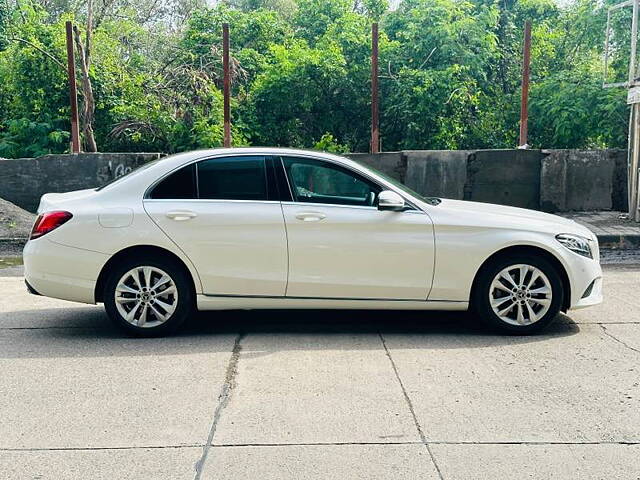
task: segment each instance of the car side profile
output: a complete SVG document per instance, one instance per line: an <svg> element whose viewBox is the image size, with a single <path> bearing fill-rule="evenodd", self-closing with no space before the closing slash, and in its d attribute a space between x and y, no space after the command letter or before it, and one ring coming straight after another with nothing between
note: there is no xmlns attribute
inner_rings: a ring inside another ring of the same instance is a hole
<svg viewBox="0 0 640 480"><path fill-rule="evenodd" d="M43 195L32 234L24 250L25 280L31 293L84 303L103 303L110 318L126 331L143 336L165 335L183 324L194 310L295 308L300 309L351 309L474 310L487 325L507 333L531 334L545 327L561 312L602 302L602 277L596 236L580 224L557 216L519 208L447 199L425 198L369 167L332 154L279 148L209 149L177 154L147 164L101 188Z"/></svg>

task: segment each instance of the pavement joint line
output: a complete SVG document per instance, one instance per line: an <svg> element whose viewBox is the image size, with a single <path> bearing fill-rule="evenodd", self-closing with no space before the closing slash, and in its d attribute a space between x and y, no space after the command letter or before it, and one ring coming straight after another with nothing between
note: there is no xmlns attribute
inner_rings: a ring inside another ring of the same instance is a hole
<svg viewBox="0 0 640 480"><path fill-rule="evenodd" d="M109 330L106 328L100 328L85 326L49 326L47 327L0 327L0 330L37 330L60 329L75 329L96 330Z"/></svg>
<svg viewBox="0 0 640 480"><path fill-rule="evenodd" d="M574 325L597 325L601 326L606 325L636 325L640 324L640 321L609 321L605 322L599 321L570 321L564 322L554 322L553 325L563 325L567 326Z"/></svg>
<svg viewBox="0 0 640 480"><path fill-rule="evenodd" d="M204 444L196 444L166 445L126 446L96 447L34 447L0 448L0 452L33 452L98 451L121 450L152 450L192 448L203 448ZM636 441L577 441L573 442L567 441L429 441L430 445L539 445L609 445L632 446L640 445L640 440ZM244 443L212 444L211 448L273 447L320 446L382 446L423 445L422 441L408 441L406 442L314 442L292 443Z"/></svg>
<svg viewBox="0 0 640 480"><path fill-rule="evenodd" d="M101 447L34 447L0 448L0 452L18 452L63 451L92 451L115 450L135 450L158 449L170 449L193 448L203 447L203 444L183 444L179 445L159 445L137 446L123 446Z"/></svg>
<svg viewBox="0 0 640 480"><path fill-rule="evenodd" d="M600 326L604 334L625 347L637 353L640 353L640 350L629 345L625 342L624 341L619 339L609 332L607 330L604 324L600 324L599 326Z"/></svg>
<svg viewBox="0 0 640 480"><path fill-rule="evenodd" d="M379 330L378 334L387 357L390 362L396 378L399 384L408 407L411 414L422 444L424 445L437 472L440 480L444 480L443 475L436 461L435 457L420 425L411 400L401 379L396 365L386 344L386 342L381 332Z"/></svg>
<svg viewBox="0 0 640 480"><path fill-rule="evenodd" d="M423 442L419 441L378 442L373 441L369 442L350 442L346 441L344 442L302 442L280 443L236 443L212 444L212 448L260 447L284 447L307 446L369 446L386 446L409 445L423 445Z"/></svg>
<svg viewBox="0 0 640 480"><path fill-rule="evenodd" d="M602 326L605 325L633 325L640 324L640 321L612 321L610 322L594 322L591 324L597 324ZM585 324L589 324L589 322L580 322Z"/></svg>
<svg viewBox="0 0 640 480"><path fill-rule="evenodd" d="M200 480L215 434L222 412L227 405L231 397L231 394L236 385L235 379L237 374L237 370L241 349L241 342L245 335L242 331L236 338L228 364L225 375L225 379L218 398L218 403L214 412L211 425L206 443L203 447L203 451L201 457L195 464L195 473L194 480Z"/></svg>
<svg viewBox="0 0 640 480"><path fill-rule="evenodd" d="M531 441L429 441L429 445L531 445L618 445L631 446L640 445L640 440L636 441ZM255 447L284 447L307 446L380 446L425 445L420 441L407 441L405 442L318 442L286 443L240 443L212 444L211 448L232 448Z"/></svg>
<svg viewBox="0 0 640 480"><path fill-rule="evenodd" d="M573 441L575 442L567 441L474 441L430 441L430 445L511 445L622 445L629 446L640 445L640 440L638 441Z"/></svg>
<svg viewBox="0 0 640 480"><path fill-rule="evenodd" d="M640 323L640 322L606 322L606 323L594 321L586 321L582 322L574 322L577 326L584 325L586 326L593 325L601 326L606 325L639 325ZM572 325L568 323L567 323L566 325Z"/></svg>

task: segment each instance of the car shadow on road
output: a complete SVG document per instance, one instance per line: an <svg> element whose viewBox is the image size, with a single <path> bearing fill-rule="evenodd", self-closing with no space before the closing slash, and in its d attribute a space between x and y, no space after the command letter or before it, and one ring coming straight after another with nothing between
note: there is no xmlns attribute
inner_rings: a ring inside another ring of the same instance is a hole
<svg viewBox="0 0 640 480"><path fill-rule="evenodd" d="M100 307L82 307L84 308L19 311L19 326L3 328L0 320L0 358L49 358L73 356L165 356L204 352L216 352L231 351L236 336L241 333L248 337L263 337L271 350L275 338L279 349L328 349L338 345L345 346L343 339L346 335L352 338L376 336L392 337L408 348L439 349L479 348L525 344L574 335L581 330L567 315L560 315L552 325L541 334L529 336L507 336L488 331L476 316L466 312L450 312L330 310L267 310L202 312L193 316L185 327L172 337L143 339L129 337L111 324ZM375 342L352 342L354 349L374 348ZM278 341L278 337L287 337L285 341Z"/></svg>
<svg viewBox="0 0 640 480"><path fill-rule="evenodd" d="M561 313L551 326L538 335L524 336L515 336L505 335L489 330L478 317L469 312L403 311L389 310L256 310L250 311L202 312L183 330L183 335L189 335L242 332L246 335L256 334L319 335L368 335L373 334L377 335L413 338L420 337L438 337L438 347L448 344L442 340L448 337L456 340L448 345L452 348L464 348L466 343L493 345L504 343L514 344L535 342L553 337L563 337L579 333L580 327L569 317Z"/></svg>

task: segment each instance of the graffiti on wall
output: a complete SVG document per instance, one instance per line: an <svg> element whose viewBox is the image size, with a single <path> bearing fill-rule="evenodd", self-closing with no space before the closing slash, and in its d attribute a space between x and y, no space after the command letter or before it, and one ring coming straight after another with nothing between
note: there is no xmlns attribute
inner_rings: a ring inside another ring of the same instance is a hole
<svg viewBox="0 0 640 480"><path fill-rule="evenodd" d="M108 166L110 172L111 172L114 179L121 177L131 172L134 169L130 166L126 165L122 163L118 163L114 168L112 161L109 161Z"/></svg>

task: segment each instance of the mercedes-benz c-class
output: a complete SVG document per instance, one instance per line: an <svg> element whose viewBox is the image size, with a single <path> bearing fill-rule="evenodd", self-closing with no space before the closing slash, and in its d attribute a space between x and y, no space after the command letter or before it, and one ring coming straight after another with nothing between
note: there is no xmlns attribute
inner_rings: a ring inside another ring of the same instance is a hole
<svg viewBox="0 0 640 480"><path fill-rule="evenodd" d="M524 334L536 332L552 322L559 312L593 305L602 301L602 280L597 239L587 228L561 217L520 208L437 198L426 198L369 167L346 158L325 153L275 148L210 149L178 154L154 161L100 188L43 195L31 236L24 250L25 279L30 292L76 302L103 303L110 318L123 328L137 335L161 335L173 331L197 310L252 309L365 309L464 310L471 308L485 324L507 333Z"/></svg>

